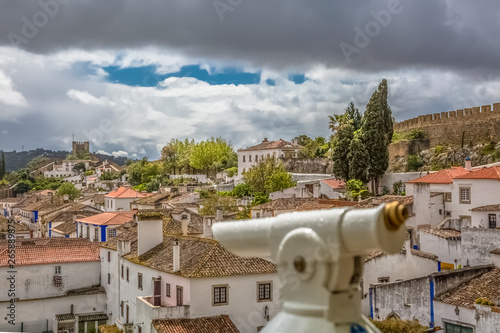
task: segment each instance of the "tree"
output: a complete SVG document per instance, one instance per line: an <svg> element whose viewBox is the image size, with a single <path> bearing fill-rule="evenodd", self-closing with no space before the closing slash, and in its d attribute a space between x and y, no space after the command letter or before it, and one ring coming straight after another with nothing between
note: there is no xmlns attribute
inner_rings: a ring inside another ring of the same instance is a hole
<svg viewBox="0 0 500 333"><path fill-rule="evenodd" d="M49 161L49 159L43 156L38 156L33 159L27 164L26 168L30 169L28 170L33 170L37 169L45 164Z"/></svg>
<svg viewBox="0 0 500 333"><path fill-rule="evenodd" d="M207 176L209 170L219 171L236 166L237 160L237 155L232 147L231 143L221 138L211 138L210 140L202 141L194 146L191 151L190 160L190 165L194 168L207 171Z"/></svg>
<svg viewBox="0 0 500 333"><path fill-rule="evenodd" d="M349 168L349 150L351 142L354 137L354 129L350 122L341 126L338 131L334 138L333 146L334 144L333 153L333 171L335 175L338 179L348 180L350 175Z"/></svg>
<svg viewBox="0 0 500 333"><path fill-rule="evenodd" d="M361 128L362 122L362 116L359 111L355 106L353 102L350 102L346 109L345 108L345 113L346 119L351 121L351 123L353 126L355 131L359 130Z"/></svg>
<svg viewBox="0 0 500 333"><path fill-rule="evenodd" d="M254 194L263 194L267 196L272 192L292 187L297 184L292 179L291 174L287 172L282 162L272 155L271 157L261 160L255 165L242 175L244 182L248 184Z"/></svg>
<svg viewBox="0 0 500 333"><path fill-rule="evenodd" d="M326 142L325 138L320 136L321 137L317 137L313 140L307 137L309 139L306 143L302 145L303 147L299 152L299 157L304 158L313 158L324 157L328 151L330 147L328 142Z"/></svg>
<svg viewBox="0 0 500 333"><path fill-rule="evenodd" d="M4 152L2 152L0 159L0 180L1 180L5 177L6 173L5 156Z"/></svg>
<svg viewBox="0 0 500 333"><path fill-rule="evenodd" d="M298 145L305 146L312 141L312 139L306 135L300 135L292 139L292 143L294 141L296 141Z"/></svg>
<svg viewBox="0 0 500 333"><path fill-rule="evenodd" d="M30 180L26 179L22 179L17 182L13 189L16 194L20 194L25 193L29 191L33 188L33 184Z"/></svg>
<svg viewBox="0 0 500 333"><path fill-rule="evenodd" d="M349 165L349 179L359 179L364 183L368 183L369 159L369 154L364 145L361 134L360 129L354 133L354 137L351 141L349 147L349 152L347 157Z"/></svg>
<svg viewBox="0 0 500 333"><path fill-rule="evenodd" d="M72 183L65 182L67 183L62 184L57 191L57 195L61 196L68 195L70 200L74 200L80 197L81 194L79 190L78 191Z"/></svg>
<svg viewBox="0 0 500 333"><path fill-rule="evenodd" d="M373 93L367 106L363 119L363 123L361 128L364 145L369 153L369 162L368 179L373 181L375 191L378 192L378 185L380 176L384 174L388 167L389 161L389 156L388 147L392 139L393 133L392 118L390 109L387 103L387 83L384 79L379 86L379 89ZM387 117L391 117L390 121Z"/></svg>
<svg viewBox="0 0 500 333"><path fill-rule="evenodd" d="M211 192L207 194L206 198L202 200L203 208L199 209L199 214L203 216L215 216L217 209L221 209L225 212L236 212L238 209L236 203L236 198L229 196L221 196L216 192Z"/></svg>
<svg viewBox="0 0 500 333"><path fill-rule="evenodd" d="M161 159L164 165L166 172L176 174L176 172L180 173L184 170L189 168L190 157L191 151L195 144L194 140L190 140L186 139L183 141L176 139L172 139L169 143L162 148L162 152Z"/></svg>
<svg viewBox="0 0 500 333"><path fill-rule="evenodd" d="M84 173L86 171L86 167L84 162L78 162L78 164L77 162L73 168L74 171L78 173Z"/></svg>
<svg viewBox="0 0 500 333"><path fill-rule="evenodd" d="M359 196L363 199L367 198L369 196L369 192L366 187L364 183L360 180L354 179L350 179L346 184L346 190L347 196L353 199L354 200L358 200Z"/></svg>

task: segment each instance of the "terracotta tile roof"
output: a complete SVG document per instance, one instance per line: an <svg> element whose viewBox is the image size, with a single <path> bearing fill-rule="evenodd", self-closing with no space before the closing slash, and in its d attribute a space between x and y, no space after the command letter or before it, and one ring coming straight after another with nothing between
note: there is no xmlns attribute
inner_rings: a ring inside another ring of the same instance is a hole
<svg viewBox="0 0 500 333"><path fill-rule="evenodd" d="M438 237L447 239L452 240L460 240L461 238L461 232L459 231L454 230L450 229L440 229L424 228L419 231L434 235Z"/></svg>
<svg viewBox="0 0 500 333"><path fill-rule="evenodd" d="M386 196L375 197L371 197L360 202L355 205L355 208L371 208L379 206L380 204L394 202L392 201L397 201L402 204L407 205L413 204L413 196L404 196L388 195L384 195Z"/></svg>
<svg viewBox="0 0 500 333"><path fill-rule="evenodd" d="M75 222L71 220L63 223L55 227L51 228L51 230L64 235L69 235L72 233L77 231L77 229L76 222Z"/></svg>
<svg viewBox="0 0 500 333"><path fill-rule="evenodd" d="M495 268L490 271L465 283L462 284L457 287L434 298L434 300L444 303L467 308L474 309L475 300L479 298L485 298L496 302L500 297L500 268Z"/></svg>
<svg viewBox="0 0 500 333"><path fill-rule="evenodd" d="M169 222L165 224L164 233L172 235L182 235L182 221L181 221L174 219L170 219L170 221ZM203 226L201 225L195 225L192 223L188 223L188 235L192 235L201 234L203 233Z"/></svg>
<svg viewBox="0 0 500 333"><path fill-rule="evenodd" d="M76 221L79 222L86 223L96 225L121 225L132 220L134 215L136 214L136 211L130 211L126 212L107 212L87 217L83 218L80 218Z"/></svg>
<svg viewBox="0 0 500 333"><path fill-rule="evenodd" d="M249 147L245 149L241 149L238 151L247 151L258 150L279 149L298 149L302 148L302 146L280 139L279 140L273 141L268 141L266 140L261 143L251 147Z"/></svg>
<svg viewBox="0 0 500 333"><path fill-rule="evenodd" d="M500 248L497 248L493 250L489 253L494 254L500 254Z"/></svg>
<svg viewBox="0 0 500 333"><path fill-rule="evenodd" d="M99 253L99 244L91 242L85 239L71 239L63 238L59 241L54 238L49 238L45 243L34 241L33 240L16 242L16 266L21 266L46 264L81 262L91 262L100 260ZM6 241L0 242L0 267L8 267L7 245Z"/></svg>
<svg viewBox="0 0 500 333"><path fill-rule="evenodd" d="M171 194L169 193L164 194L162 193L157 193L155 194L138 199L139 200L134 201L134 203L141 204L145 204L143 205L150 204L160 204L161 202L162 201L167 199L171 197Z"/></svg>
<svg viewBox="0 0 500 333"><path fill-rule="evenodd" d="M193 318L171 319L153 320L153 325L158 333L235 333L239 333L239 331L231 320L228 315L220 315L222 316L212 317Z"/></svg>
<svg viewBox="0 0 500 333"><path fill-rule="evenodd" d="M47 198L45 199L40 201L34 202L28 205L21 209L28 211L35 211L44 212L66 208L70 207L73 203L65 203L61 198L56 196L57 197Z"/></svg>
<svg viewBox="0 0 500 333"><path fill-rule="evenodd" d="M412 255L420 257L426 259L437 261L438 257L437 255L419 250L411 249L411 253ZM368 262L379 257L388 255L386 253L382 251L373 251L365 260L365 262ZM403 250L399 252L399 254L404 255L406 255L406 250Z"/></svg>
<svg viewBox="0 0 500 333"><path fill-rule="evenodd" d="M8 232L8 219L3 216L0 215L0 233L4 232ZM25 224L16 222L14 225L15 225L15 231L18 232L29 232L30 229Z"/></svg>
<svg viewBox="0 0 500 333"><path fill-rule="evenodd" d="M453 183L453 179L458 178L459 176L467 174L469 171L462 167L453 167L450 169L444 169L434 173L431 173L422 177L412 180L406 183L420 183L441 184L449 184Z"/></svg>
<svg viewBox="0 0 500 333"><path fill-rule="evenodd" d="M0 202L5 203L12 203L21 201L21 199L17 198L7 197L9 198L2 198L1 197Z"/></svg>
<svg viewBox="0 0 500 333"><path fill-rule="evenodd" d="M489 205L478 207L471 209L471 211L500 211L500 204L495 204L493 205Z"/></svg>
<svg viewBox="0 0 500 333"><path fill-rule="evenodd" d="M117 199L126 198L142 198L153 195L153 193L143 193L139 192L127 187L121 187L117 189L116 189L105 195L105 197L112 198L119 198Z"/></svg>
<svg viewBox="0 0 500 333"><path fill-rule="evenodd" d="M268 210L292 210L296 209L300 206L305 203L312 203L316 201L316 199L289 198L281 198L259 205L255 206L250 209L255 210L261 210L259 209Z"/></svg>
<svg viewBox="0 0 500 333"><path fill-rule="evenodd" d="M478 169L474 169L467 173L458 176L454 178L456 179L485 179L500 180L500 166L491 166L493 167L489 167Z"/></svg>
<svg viewBox="0 0 500 333"><path fill-rule="evenodd" d="M262 274L272 274L277 272L276 267L273 263L260 258L245 258L236 256L224 248L215 240L196 237L164 235L164 239L162 243L141 256L137 257L137 241L134 241L131 246L132 250L130 254L123 256L129 261L171 274L177 274L189 278L199 278L232 276ZM180 271L173 273L173 243L176 239L180 244Z"/></svg>
<svg viewBox="0 0 500 333"><path fill-rule="evenodd" d="M322 182L333 189L345 189L346 185L344 181L343 180L331 179L324 179L320 181Z"/></svg>
<svg viewBox="0 0 500 333"><path fill-rule="evenodd" d="M357 203L356 201L334 200L329 200L321 199L317 201L305 203L299 206L295 211L309 211L314 210L329 209L341 207L351 207L356 205Z"/></svg>
<svg viewBox="0 0 500 333"><path fill-rule="evenodd" d="M372 260L376 258L387 254L382 251L373 251L365 258L365 262L371 261Z"/></svg>

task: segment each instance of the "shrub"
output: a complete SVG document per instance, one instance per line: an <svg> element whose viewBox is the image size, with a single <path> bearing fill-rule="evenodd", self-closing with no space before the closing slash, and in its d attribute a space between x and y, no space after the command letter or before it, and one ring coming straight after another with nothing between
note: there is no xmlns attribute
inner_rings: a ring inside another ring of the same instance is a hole
<svg viewBox="0 0 500 333"><path fill-rule="evenodd" d="M484 155L489 155L494 153L495 151L495 143L492 142L488 144L483 146L480 151L481 154Z"/></svg>
<svg viewBox="0 0 500 333"><path fill-rule="evenodd" d="M428 327L422 325L416 320L404 320L396 319L390 318L392 319L388 319L381 321L372 321L377 328L383 333L399 333L403 332L408 333L420 333L428 331Z"/></svg>
<svg viewBox="0 0 500 333"><path fill-rule="evenodd" d="M408 138L411 140L425 139L425 135L423 131L418 129L414 129L409 133Z"/></svg>
<svg viewBox="0 0 500 333"><path fill-rule="evenodd" d="M405 187L401 179L400 181L395 182L392 186L393 190L393 194L396 195L403 195Z"/></svg>
<svg viewBox="0 0 500 333"><path fill-rule="evenodd" d="M406 171L417 171L418 169L424 165L424 164L420 156L415 154L414 155L410 155L407 160L407 164Z"/></svg>
<svg viewBox="0 0 500 333"><path fill-rule="evenodd" d="M436 145L434 149L434 154L437 155L438 155L444 152L444 149L445 147L441 145Z"/></svg>

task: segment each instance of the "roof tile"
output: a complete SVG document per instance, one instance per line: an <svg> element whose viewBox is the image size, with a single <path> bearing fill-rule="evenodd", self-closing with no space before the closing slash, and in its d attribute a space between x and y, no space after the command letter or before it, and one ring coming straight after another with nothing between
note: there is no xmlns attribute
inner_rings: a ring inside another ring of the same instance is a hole
<svg viewBox="0 0 500 333"><path fill-rule="evenodd" d="M239 333L239 331L231 320L227 314L215 317L205 317L188 319L182 318L183 319L153 320L153 325L158 333L215 333L213 332L222 333Z"/></svg>

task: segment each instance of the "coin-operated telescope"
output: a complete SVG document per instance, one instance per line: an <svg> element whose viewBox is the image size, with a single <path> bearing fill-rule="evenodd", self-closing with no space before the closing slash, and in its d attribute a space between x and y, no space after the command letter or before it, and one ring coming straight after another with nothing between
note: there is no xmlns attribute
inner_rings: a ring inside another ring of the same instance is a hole
<svg viewBox="0 0 500 333"><path fill-rule="evenodd" d="M282 214L276 217L236 222L221 222L213 225L213 237L230 251L241 256L261 257L270 259L277 264L279 277L282 283L279 295L283 301L283 310L264 328L263 333L288 333L303 332L326 333L380 332L361 312L361 294L360 281L362 277L364 260L369 253L375 250L380 250L390 253L397 253L403 246L406 230L404 222L408 216L408 212L404 205L394 202L389 204L383 204L376 208L364 209L343 208Z"/></svg>

